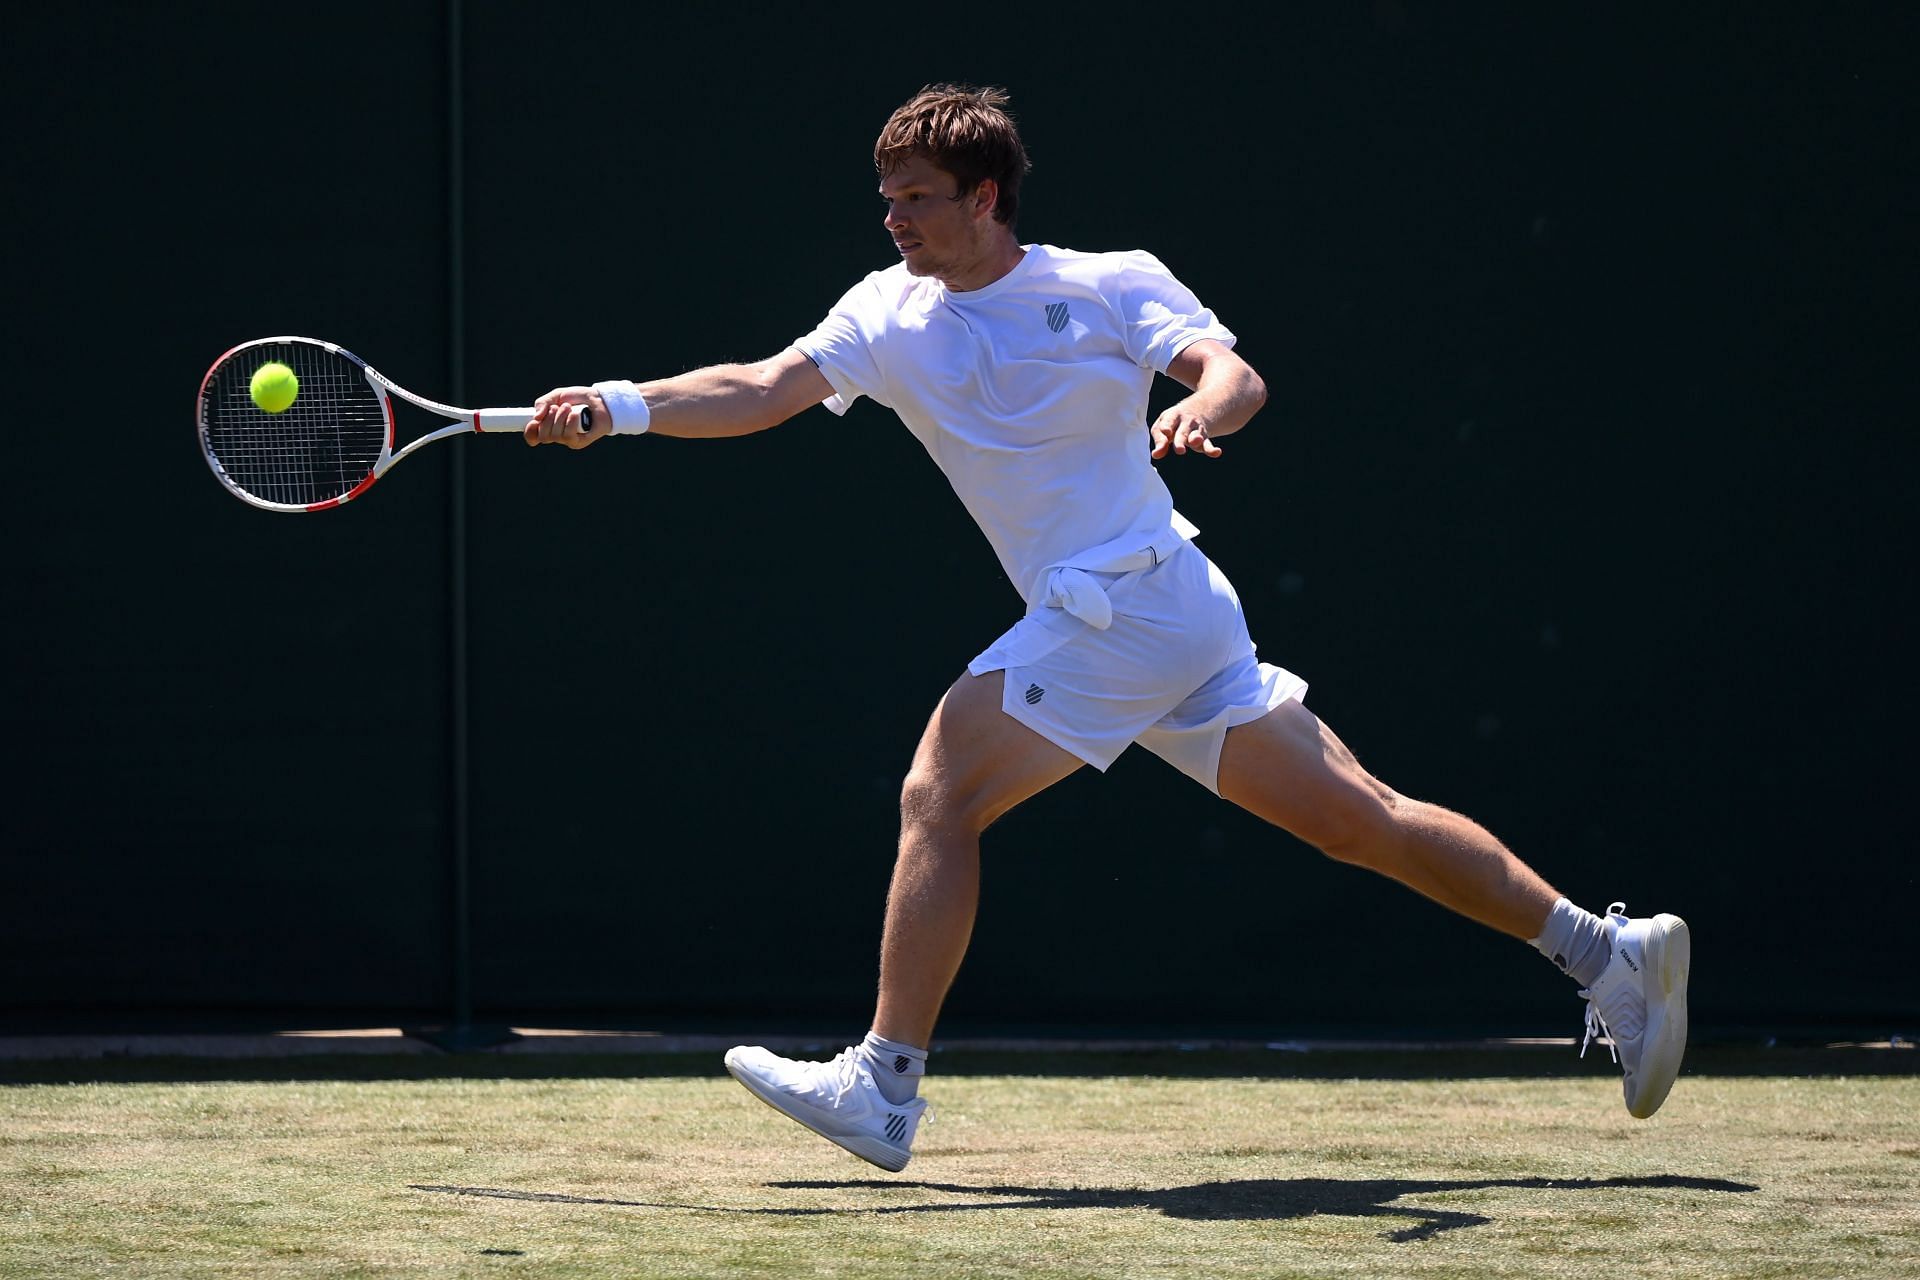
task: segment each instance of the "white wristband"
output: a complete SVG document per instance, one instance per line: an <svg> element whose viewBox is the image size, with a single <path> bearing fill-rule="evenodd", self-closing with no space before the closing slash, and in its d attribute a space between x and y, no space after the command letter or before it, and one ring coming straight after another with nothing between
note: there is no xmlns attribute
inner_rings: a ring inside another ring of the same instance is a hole
<svg viewBox="0 0 1920 1280"><path fill-rule="evenodd" d="M614 434L642 434L650 427L650 409L633 382L628 380L611 380L594 383L592 389L600 395L606 406L610 420L610 431Z"/></svg>

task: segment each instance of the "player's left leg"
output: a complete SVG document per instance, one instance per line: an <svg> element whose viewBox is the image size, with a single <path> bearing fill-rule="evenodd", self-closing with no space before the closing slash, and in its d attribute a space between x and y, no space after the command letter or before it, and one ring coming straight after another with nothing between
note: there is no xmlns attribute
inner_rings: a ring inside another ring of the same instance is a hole
<svg viewBox="0 0 1920 1280"><path fill-rule="evenodd" d="M1401 795L1366 772L1339 738L1299 701L1287 701L1258 720L1228 730L1220 753L1218 792L1225 798L1308 842L1332 858L1385 874L1462 915L1525 941L1539 935L1559 893L1482 827L1463 815Z"/></svg>
<svg viewBox="0 0 1920 1280"><path fill-rule="evenodd" d="M1388 876L1464 916L1535 945L1580 982L1589 998L1588 1033L1609 1032L1626 1073L1624 1088L1629 1112L1644 1119L1661 1106L1677 1074L1686 1041L1686 987L1690 965L1690 941L1684 922L1671 915L1629 919L1617 903L1603 919L1575 907L1482 826L1455 812L1401 795L1365 771L1335 733L1297 701L1287 701L1258 719L1227 730L1219 756L1218 793L1335 858Z"/></svg>

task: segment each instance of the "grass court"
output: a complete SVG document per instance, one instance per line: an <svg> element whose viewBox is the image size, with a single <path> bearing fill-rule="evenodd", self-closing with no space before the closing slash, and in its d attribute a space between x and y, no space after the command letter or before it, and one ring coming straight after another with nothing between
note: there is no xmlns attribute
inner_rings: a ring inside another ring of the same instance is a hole
<svg viewBox="0 0 1920 1280"><path fill-rule="evenodd" d="M1625 1116L1612 1067L1563 1052L937 1054L926 1091L936 1111L903 1175L885 1175L785 1121L726 1078L716 1057L412 1057L0 1063L0 1276L996 1277L1405 1276L1865 1277L1914 1275L1920 1241L1920 1055L1907 1050L1756 1050L1699 1047L1666 1108L1648 1123Z"/></svg>

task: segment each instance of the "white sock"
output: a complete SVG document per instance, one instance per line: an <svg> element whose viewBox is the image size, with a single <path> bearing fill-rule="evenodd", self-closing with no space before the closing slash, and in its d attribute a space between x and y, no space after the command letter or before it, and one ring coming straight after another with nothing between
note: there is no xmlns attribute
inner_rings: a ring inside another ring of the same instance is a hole
<svg viewBox="0 0 1920 1280"><path fill-rule="evenodd" d="M1615 930L1606 920L1572 904L1567 898L1557 899L1539 937L1531 940L1531 944L1583 988L1591 987L1604 971L1611 957L1612 940Z"/></svg>
<svg viewBox="0 0 1920 1280"><path fill-rule="evenodd" d="M869 1032L857 1047L858 1055L871 1066L877 1086L890 1103L901 1104L917 1096L920 1077L924 1074L928 1055L926 1050L881 1038Z"/></svg>

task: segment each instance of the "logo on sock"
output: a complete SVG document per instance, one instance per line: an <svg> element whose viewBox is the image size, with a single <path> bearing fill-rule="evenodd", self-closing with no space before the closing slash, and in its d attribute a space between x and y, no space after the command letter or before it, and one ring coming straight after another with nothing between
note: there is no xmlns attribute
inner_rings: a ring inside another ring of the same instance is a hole
<svg viewBox="0 0 1920 1280"><path fill-rule="evenodd" d="M894 1059L894 1068L896 1072L902 1074L906 1072L911 1064L910 1059L905 1055L897 1055Z"/></svg>

